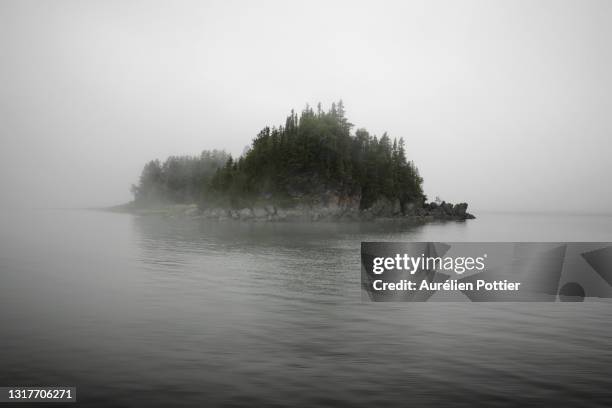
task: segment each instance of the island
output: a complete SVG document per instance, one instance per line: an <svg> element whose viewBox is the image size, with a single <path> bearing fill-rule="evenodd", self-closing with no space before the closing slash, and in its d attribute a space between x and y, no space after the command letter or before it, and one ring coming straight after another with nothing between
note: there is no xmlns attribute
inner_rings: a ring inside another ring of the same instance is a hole
<svg viewBox="0 0 612 408"><path fill-rule="evenodd" d="M463 220L475 218L467 210L467 203L452 204L439 200L429 203L422 187L423 180L415 164L407 159L404 138L392 139L385 133L379 138L361 127L352 132L353 126L346 117L343 102L339 101L324 111L319 103L315 109L307 105L299 115L292 110L282 126L262 129L240 157L235 158L222 150L204 151L198 156L171 156L163 162L154 159L144 166L138 184L132 186L134 201L112 209L143 214L177 214L221 220L260 220L275 221L298 220L316 221L325 220L352 220L403 219L420 221L437 220Z"/></svg>

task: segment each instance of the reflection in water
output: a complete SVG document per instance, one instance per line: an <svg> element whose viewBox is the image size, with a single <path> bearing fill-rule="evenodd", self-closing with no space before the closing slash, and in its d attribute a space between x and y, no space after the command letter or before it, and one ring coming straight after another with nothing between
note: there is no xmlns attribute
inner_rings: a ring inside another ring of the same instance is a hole
<svg viewBox="0 0 612 408"><path fill-rule="evenodd" d="M607 380L612 359L610 320L612 313L608 302L586 302L582 304L475 304L464 303L384 304L362 303L359 288L359 250L361 241L612 240L612 220L608 217L483 216L473 222L422 225L370 224L314 224L224 223L85 212L55 212L2 219L0 264L3 280L0 295L4 369L2 384L77 384L80 403L93 406L181 405L210 406L392 406L449 404L513 406L519 403L549 405L560 400L572 406L587 401L604 406L612 397Z"/></svg>

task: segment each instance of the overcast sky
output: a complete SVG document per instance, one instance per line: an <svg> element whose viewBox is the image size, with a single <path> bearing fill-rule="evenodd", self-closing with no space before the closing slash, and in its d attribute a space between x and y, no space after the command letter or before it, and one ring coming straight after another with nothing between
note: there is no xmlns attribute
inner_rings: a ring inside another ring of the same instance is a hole
<svg viewBox="0 0 612 408"><path fill-rule="evenodd" d="M129 190L146 160L216 148L239 154L263 126L281 124L291 109L343 99L350 122L373 133L406 138L407 156L419 166L427 195L453 201L467 201L474 211L493 209L609 212L612 195L609 178L612 167L612 1L371 1L365 2L299 1L14 1L0 0L0 205L40 207L100 206L125 202L131 198Z"/></svg>

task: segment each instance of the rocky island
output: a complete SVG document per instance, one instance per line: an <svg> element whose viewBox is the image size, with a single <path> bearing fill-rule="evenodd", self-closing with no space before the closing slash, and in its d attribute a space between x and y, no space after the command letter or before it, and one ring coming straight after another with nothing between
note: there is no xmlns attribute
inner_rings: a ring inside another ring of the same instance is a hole
<svg viewBox="0 0 612 408"><path fill-rule="evenodd" d="M407 219L427 221L436 219L451 220L462 220L474 218L467 210L467 203L452 204L441 201L428 203L422 188L423 180L413 162L407 160L404 139L392 139L385 133L379 138L369 134L363 127L352 132L353 125L346 119L343 105L341 101L324 112L319 104L315 110L308 106L298 115L292 111L282 126L262 129L240 158L235 159L223 151L205 151L199 156L171 156L162 164L158 159L145 164L138 184L133 186L134 201L113 209L143 214L183 215L221 220L229 219L246 220L290 221Z"/></svg>

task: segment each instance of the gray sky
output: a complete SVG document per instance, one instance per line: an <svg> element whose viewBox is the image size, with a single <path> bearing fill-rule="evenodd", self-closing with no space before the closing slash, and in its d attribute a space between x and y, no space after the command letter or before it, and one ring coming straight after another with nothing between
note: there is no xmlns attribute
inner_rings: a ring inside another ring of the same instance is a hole
<svg viewBox="0 0 612 408"><path fill-rule="evenodd" d="M374 133L406 138L408 158L414 160L424 177L426 194L452 201L467 201L475 211L493 209L609 212L612 192L608 178L612 169L612 1L425 1L421 2L245 1L0 1L0 206L93 206L120 203L130 199L129 187L147 160L175 154L197 154L204 149L223 148L238 155L263 126L281 124L289 110L343 98L351 122Z"/></svg>

